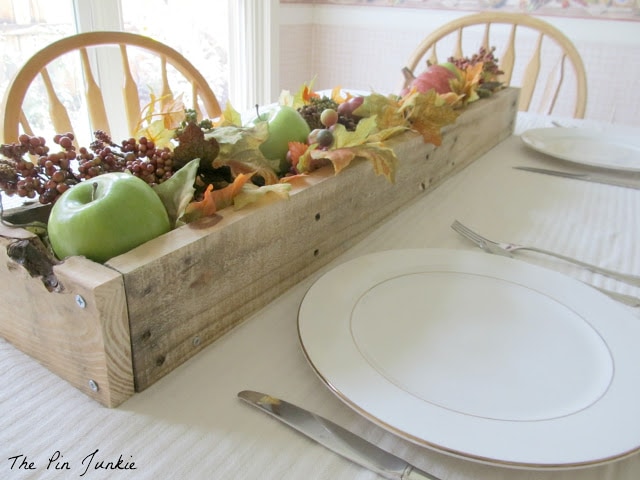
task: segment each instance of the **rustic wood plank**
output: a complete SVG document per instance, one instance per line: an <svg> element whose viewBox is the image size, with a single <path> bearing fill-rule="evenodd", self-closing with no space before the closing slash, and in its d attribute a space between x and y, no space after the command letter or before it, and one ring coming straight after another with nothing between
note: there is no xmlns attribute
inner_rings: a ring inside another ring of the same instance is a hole
<svg viewBox="0 0 640 480"><path fill-rule="evenodd" d="M8 256L8 247L18 240L8 237L15 236L15 230L3 226L0 232L0 278L4 279L0 294L0 304L2 308L2 321L0 325L0 334L11 343L77 388L106 406L115 407L134 393L128 320L123 280L120 273L82 258L73 258L52 268L58 283L58 289L49 292L39 277L34 277L21 265ZM32 236L21 241L39 242L36 236ZM85 307L80 307L76 299L79 294ZM95 392L90 385L98 385Z"/></svg>

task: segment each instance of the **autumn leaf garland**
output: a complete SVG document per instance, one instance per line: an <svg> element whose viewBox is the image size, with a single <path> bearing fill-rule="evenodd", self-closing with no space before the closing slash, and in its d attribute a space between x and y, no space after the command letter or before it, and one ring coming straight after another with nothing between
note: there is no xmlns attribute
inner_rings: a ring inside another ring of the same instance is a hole
<svg viewBox="0 0 640 480"><path fill-rule="evenodd" d="M441 133L442 127L454 122L460 113L441 99L435 91L430 91L425 94L414 91L403 97L382 95L375 93L366 96L362 105L353 113L361 117L355 131L347 131L343 125L336 124L333 131L334 141L330 148L322 149L316 144L309 145L304 152L299 144L290 146L296 171L300 173L307 173L328 162L332 162L336 175L357 158L367 159L371 162L375 174L384 176L389 182L394 182L398 161L394 151L384 143L388 139L410 130L421 134L425 142L440 145L442 141Z"/></svg>
<svg viewBox="0 0 640 480"><path fill-rule="evenodd" d="M176 157L184 163L193 158L200 158L200 163L215 169L229 168L231 176L227 186L219 187L207 185L201 197L182 209L181 221L188 222L215 212L230 205L240 208L246 204L258 202L268 194L274 194L286 198L293 181L325 165L332 165L336 175L358 158L369 161L375 174L394 182L399 161L393 149L388 146L388 139L412 130L422 136L424 142L439 146L442 142L442 128L455 122L467 104L480 98L478 94L483 67L482 62L468 66L452 84L451 94L440 95L434 90L423 93L413 89L402 96L373 93L364 96L363 104L353 112L358 118L355 130L349 130L339 122L332 127L333 141L329 147L321 147L316 143L289 142L289 155L292 167L291 172L278 172L278 163L265 159L259 148L268 136L267 122L258 122L254 125L244 127L241 116L228 102L221 116L212 122L213 128L205 132L194 125L189 125L178 135L179 145L175 150ZM166 138L168 126L179 104L179 100L155 112L152 107L147 110L144 125L151 138ZM304 85L293 95L285 91L280 95L279 103L299 109L321 96L313 90L313 81ZM338 104L349 100L354 95L337 87L331 91L331 99ZM253 176L261 178L262 187L255 186L250 180ZM160 116L162 120L152 121L153 116Z"/></svg>

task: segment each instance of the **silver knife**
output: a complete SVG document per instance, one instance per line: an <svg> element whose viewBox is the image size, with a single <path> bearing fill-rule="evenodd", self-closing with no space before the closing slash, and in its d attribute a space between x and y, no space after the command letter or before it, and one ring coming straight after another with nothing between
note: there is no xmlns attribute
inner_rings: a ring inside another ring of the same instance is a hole
<svg viewBox="0 0 640 480"><path fill-rule="evenodd" d="M514 169L544 174L585 181L611 185L635 189L640 189L640 182L636 182L612 178L602 174L583 174L532 167L520 166L514 167Z"/></svg>
<svg viewBox="0 0 640 480"><path fill-rule="evenodd" d="M309 437L330 450L388 479L397 480L440 480L439 478L420 470L398 457L384 450L336 424L320 416L287 402L263 393L245 390L238 393L239 398L260 409Z"/></svg>

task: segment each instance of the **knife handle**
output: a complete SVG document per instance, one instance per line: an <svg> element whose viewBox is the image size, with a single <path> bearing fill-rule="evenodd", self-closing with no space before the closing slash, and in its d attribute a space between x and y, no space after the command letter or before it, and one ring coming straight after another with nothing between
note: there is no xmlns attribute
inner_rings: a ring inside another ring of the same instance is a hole
<svg viewBox="0 0 640 480"><path fill-rule="evenodd" d="M423 471L413 466L409 466L402 475L401 480L441 480L440 478Z"/></svg>

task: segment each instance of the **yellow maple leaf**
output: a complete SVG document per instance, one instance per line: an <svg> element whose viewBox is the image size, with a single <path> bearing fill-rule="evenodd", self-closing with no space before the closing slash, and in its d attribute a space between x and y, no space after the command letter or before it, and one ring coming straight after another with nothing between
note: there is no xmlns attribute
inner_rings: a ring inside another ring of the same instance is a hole
<svg viewBox="0 0 640 480"><path fill-rule="evenodd" d="M250 183L245 183L242 189L238 195L234 197L233 201L234 209L240 209L251 204L255 204L268 203L272 198L281 199L289 199L289 193L292 187L290 183L283 183L281 182L273 185L266 185L259 187Z"/></svg>
<svg viewBox="0 0 640 480"><path fill-rule="evenodd" d="M156 147L161 148L167 147L173 150L174 146L172 141L175 137L175 130L167 128L163 119L158 119L145 126L141 127L135 134L135 138L145 137L149 140L153 141Z"/></svg>
<svg viewBox="0 0 640 480"><path fill-rule="evenodd" d="M171 94L160 97L156 97L152 91L150 94L150 102L142 108L140 118L136 126L134 137L139 138L144 136L148 139L153 140L156 146L172 148L174 146L172 142L175 133L175 129L179 127L185 116L185 108L181 94L174 98Z"/></svg>
<svg viewBox="0 0 640 480"><path fill-rule="evenodd" d="M323 150L317 149L310 151L311 158L315 160L329 160L333 165L335 174L339 173L350 164L355 158L363 158L369 160L372 164L374 172L378 175L384 175L392 184L395 180L395 174L397 167L397 157L392 149L385 147L381 144L365 144L351 147Z"/></svg>
<svg viewBox="0 0 640 480"><path fill-rule="evenodd" d="M401 111L405 112L406 117L410 123L412 129L418 132L422 135L425 142L439 146L442 142L442 128L447 125L454 123L461 112L454 110L453 107L445 103L433 89L425 93L414 91L402 99Z"/></svg>
<svg viewBox="0 0 640 480"><path fill-rule="evenodd" d="M458 96L459 101L463 104L467 104L479 99L477 91L483 76L483 63L479 62L466 68L466 69L462 71L462 75L458 78L453 79L450 83L453 93Z"/></svg>
<svg viewBox="0 0 640 480"><path fill-rule="evenodd" d="M140 118L137 125L137 130L141 129L150 124L158 119L162 119L166 129L175 129L179 127L184 118L185 112L185 106L180 93L175 99L171 93L161 97L156 97L152 91L150 94L150 102L142 108Z"/></svg>
<svg viewBox="0 0 640 480"><path fill-rule="evenodd" d="M354 97L353 96L352 94L348 92L343 92L341 86L337 86L332 89L331 94L331 99L337 103L338 104L344 103L345 102Z"/></svg>
<svg viewBox="0 0 640 480"><path fill-rule="evenodd" d="M354 158L355 160L357 153L356 148L337 148L339 149L325 150L316 149L310 151L310 157L315 160L326 159L331 161L334 167L335 174L337 174L349 165Z"/></svg>
<svg viewBox="0 0 640 480"><path fill-rule="evenodd" d="M376 93L372 93L364 98L363 104L358 109L358 114L365 117L375 116L378 129L383 130L395 127L404 127L408 126L407 121L403 113L400 109L400 102L397 96L386 96Z"/></svg>
<svg viewBox="0 0 640 480"><path fill-rule="evenodd" d="M242 117L240 113L234 109L230 101L227 101L226 105L224 110L220 116L217 120L213 122L213 127L230 126L235 126L239 127L242 126Z"/></svg>
<svg viewBox="0 0 640 480"><path fill-rule="evenodd" d="M160 114L164 121L165 127L168 129L175 129L179 127L184 119L185 113L185 106L182 98L182 94L180 94L174 98L171 94L160 98L161 104Z"/></svg>
<svg viewBox="0 0 640 480"><path fill-rule="evenodd" d="M358 123L354 131L347 130L343 124L336 124L333 131L334 139L333 148L341 148L357 146L368 142L369 136L377 131L376 116L362 118Z"/></svg>

